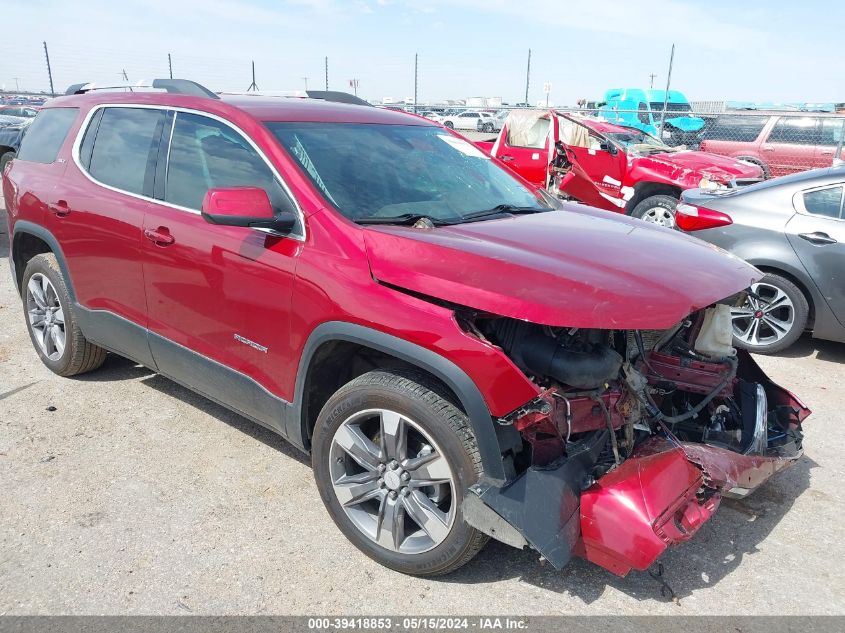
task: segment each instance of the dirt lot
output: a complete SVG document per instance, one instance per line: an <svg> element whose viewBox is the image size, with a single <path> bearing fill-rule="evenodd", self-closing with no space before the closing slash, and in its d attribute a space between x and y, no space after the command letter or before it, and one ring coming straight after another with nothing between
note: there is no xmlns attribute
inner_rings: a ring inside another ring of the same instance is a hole
<svg viewBox="0 0 845 633"><path fill-rule="evenodd" d="M269 432L143 368L113 355L101 371L75 379L59 379L41 365L31 347L9 273L3 264L0 285L0 614L100 613L105 614L303 614L307 613L380 614L845 614L845 528L842 520L845 474L842 398L845 381L845 345L804 340L782 357L759 359L772 376L801 395L815 411L806 426L806 456L743 502L728 502L692 541L664 555L665 579L678 600L661 595L661 584L646 573L633 573L623 580L580 560L560 572L540 565L536 556L492 542L472 563L445 579L423 580L399 575L370 562L339 534L320 503L307 459ZM0 235L0 255L7 256L6 234Z"/></svg>

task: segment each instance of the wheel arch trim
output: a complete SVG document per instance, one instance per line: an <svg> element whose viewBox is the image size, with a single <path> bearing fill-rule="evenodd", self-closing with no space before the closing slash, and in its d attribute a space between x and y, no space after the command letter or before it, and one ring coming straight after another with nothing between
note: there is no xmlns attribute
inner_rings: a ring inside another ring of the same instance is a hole
<svg viewBox="0 0 845 633"><path fill-rule="evenodd" d="M18 272L23 276L23 271L17 271L15 265L16 247L19 236L26 234L39 238L47 244L56 258L64 279L65 285L72 301L76 304L77 298L65 257L57 239L49 230L42 226L26 220L17 220L14 225L9 256L14 282L19 295L21 291L18 279Z"/></svg>
<svg viewBox="0 0 845 633"><path fill-rule="evenodd" d="M297 371L294 401L297 407L297 415L291 416L290 423L297 428L288 428L288 436L307 448L307 419L305 415L305 384L315 353L323 344L334 341L352 342L388 354L423 370L440 380L454 392L467 414L477 442L486 481L503 483L507 479L500 445L492 417L479 389L468 375L453 362L435 352L398 337L364 326L344 321L329 321L317 326L310 334L303 349Z"/></svg>

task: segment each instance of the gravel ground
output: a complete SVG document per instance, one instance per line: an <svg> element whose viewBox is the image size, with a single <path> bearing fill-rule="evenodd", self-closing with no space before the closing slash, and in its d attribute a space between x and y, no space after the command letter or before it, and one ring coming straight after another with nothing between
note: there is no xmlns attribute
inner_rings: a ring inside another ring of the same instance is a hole
<svg viewBox="0 0 845 633"><path fill-rule="evenodd" d="M9 273L0 271L0 606L0 614L552 614L845 614L845 530L842 523L845 437L841 400L845 378L845 345L804 340L782 356L758 359L774 378L800 394L815 411L806 425L806 456L744 501L728 501L692 541L669 551L662 557L666 580L678 600L661 595L661 585L647 573L633 572L624 580L578 559L560 573L539 564L535 555L491 542L473 562L445 579L417 579L393 573L364 557L340 535L321 505L307 459L273 434L129 361L111 355L102 370L74 379L59 378L43 367L32 350ZM6 234L0 235L0 257L8 254Z"/></svg>

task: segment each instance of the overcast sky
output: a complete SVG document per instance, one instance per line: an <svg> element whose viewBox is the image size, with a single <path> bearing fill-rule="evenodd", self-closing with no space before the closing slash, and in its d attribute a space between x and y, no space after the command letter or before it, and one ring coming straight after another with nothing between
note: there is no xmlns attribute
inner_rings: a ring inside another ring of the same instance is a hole
<svg viewBox="0 0 845 633"><path fill-rule="evenodd" d="M551 101L561 106L581 98L599 98L610 87L648 87L649 73L656 73L655 87L664 86L671 43L677 44L672 84L692 99L759 101L845 101L845 65L841 60L845 4L840 0L743 0L644 0L286 0L3 0L3 36L0 40L0 86L33 90L48 88L42 41L48 42L56 91L80 81L119 82L124 68L131 82L167 75L167 54L172 53L174 76L195 79L215 90L245 90L251 82L250 61L255 60L258 86L263 90L302 90L307 75L310 88L325 88L324 57L329 56L329 88L348 91L351 77L360 80L359 95L372 99L412 97L414 90L414 53L419 53L419 101L498 95L513 103L524 98L527 50L532 49L530 101L542 99L544 81L552 82Z"/></svg>

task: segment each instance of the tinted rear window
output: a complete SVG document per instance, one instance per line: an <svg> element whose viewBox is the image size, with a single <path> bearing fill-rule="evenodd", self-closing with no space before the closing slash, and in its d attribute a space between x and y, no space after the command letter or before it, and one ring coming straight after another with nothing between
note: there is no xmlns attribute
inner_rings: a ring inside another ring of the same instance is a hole
<svg viewBox="0 0 845 633"><path fill-rule="evenodd" d="M819 143L818 124L818 119L810 117L781 117L776 124L769 136L768 142L773 143L780 143L802 145L815 145Z"/></svg>
<svg viewBox="0 0 845 633"><path fill-rule="evenodd" d="M78 114L78 108L48 108L40 112L27 130L17 156L17 159L47 164L55 161L59 151L67 136L70 129Z"/></svg>
<svg viewBox="0 0 845 633"><path fill-rule="evenodd" d="M154 166L154 154L153 149L157 149L165 112L157 109L127 108L107 108L102 116L95 138L90 160L89 173L101 183L129 192L140 194L145 190L145 180L150 184Z"/></svg>
<svg viewBox="0 0 845 633"><path fill-rule="evenodd" d="M739 115L737 116L722 116L707 125L703 134L703 139L722 140L744 142L752 142L756 140L764 127L768 118L764 116L749 116Z"/></svg>

